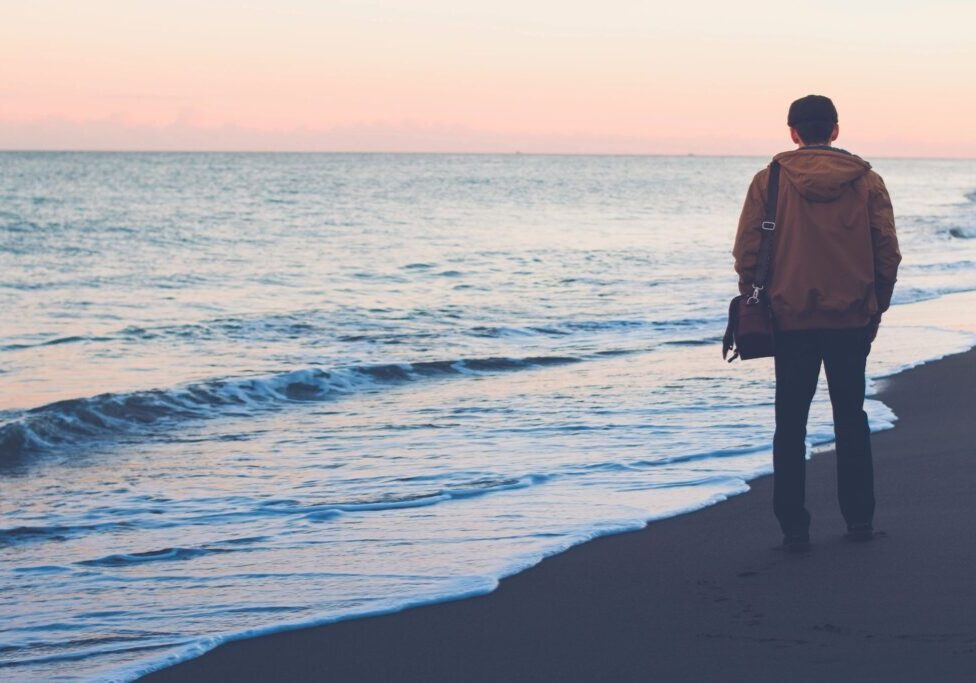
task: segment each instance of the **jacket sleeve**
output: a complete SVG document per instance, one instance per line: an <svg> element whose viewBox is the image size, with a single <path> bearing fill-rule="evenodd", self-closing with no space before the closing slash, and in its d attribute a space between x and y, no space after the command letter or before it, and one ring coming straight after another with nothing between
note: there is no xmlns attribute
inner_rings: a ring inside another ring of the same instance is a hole
<svg viewBox="0 0 976 683"><path fill-rule="evenodd" d="M761 241L761 226L765 210L765 199L768 169L763 169L754 177L747 193L740 217L736 236L732 252L735 262L734 266L738 277L738 286L740 294L749 294L752 289Z"/></svg>
<svg viewBox="0 0 976 683"><path fill-rule="evenodd" d="M902 259L896 234L893 210L889 194L881 177L876 175L876 180L869 192L868 202L874 264L875 289L880 314L889 308L897 275L898 265Z"/></svg>

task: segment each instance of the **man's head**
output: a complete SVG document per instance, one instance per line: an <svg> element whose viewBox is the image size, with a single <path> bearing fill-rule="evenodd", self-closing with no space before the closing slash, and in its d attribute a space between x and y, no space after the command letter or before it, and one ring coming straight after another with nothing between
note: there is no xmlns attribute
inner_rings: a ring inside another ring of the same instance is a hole
<svg viewBox="0 0 976 683"><path fill-rule="evenodd" d="M791 137L796 144L803 146L807 145L828 144L835 141L839 133L837 109L829 98L819 95L809 95L793 102L789 109L787 122L791 132Z"/></svg>

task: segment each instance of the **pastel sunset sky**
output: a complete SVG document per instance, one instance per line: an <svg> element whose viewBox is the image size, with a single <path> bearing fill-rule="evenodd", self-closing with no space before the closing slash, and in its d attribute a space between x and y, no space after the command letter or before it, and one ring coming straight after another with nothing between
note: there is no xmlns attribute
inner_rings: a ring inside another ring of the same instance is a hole
<svg viewBox="0 0 976 683"><path fill-rule="evenodd" d="M831 95L841 113L841 145L866 155L976 157L976 39L976 3L971 0L778 2L757 0L714 2L635 0L164 0L0 0L0 149L121 149L523 152L765 154L789 147L785 118L789 101L810 92Z"/></svg>

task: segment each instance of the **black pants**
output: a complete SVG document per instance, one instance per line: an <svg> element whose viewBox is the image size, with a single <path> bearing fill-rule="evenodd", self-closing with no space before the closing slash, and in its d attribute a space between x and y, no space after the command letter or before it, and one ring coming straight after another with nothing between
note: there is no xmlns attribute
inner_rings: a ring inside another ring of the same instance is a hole
<svg viewBox="0 0 976 683"><path fill-rule="evenodd" d="M808 532L811 517L805 507L805 439L809 409L816 390L821 364L825 367L832 407L836 442L838 496L842 514L848 524L871 523L875 507L871 445L867 416L863 409L865 390L865 366L870 347L869 328L794 331L777 333L775 358L776 390L775 404L776 426L774 441L774 511L785 535L802 535Z"/></svg>

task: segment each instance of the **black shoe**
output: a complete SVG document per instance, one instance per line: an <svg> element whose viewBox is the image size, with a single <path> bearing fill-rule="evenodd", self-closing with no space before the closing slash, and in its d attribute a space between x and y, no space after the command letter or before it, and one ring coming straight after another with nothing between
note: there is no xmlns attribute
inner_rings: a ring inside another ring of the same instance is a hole
<svg viewBox="0 0 976 683"><path fill-rule="evenodd" d="M806 532L802 534L788 534L784 536L783 548L786 552L795 553L804 553L809 551L811 547L809 536Z"/></svg>
<svg viewBox="0 0 976 683"><path fill-rule="evenodd" d="M860 542L871 541L876 537L871 523L864 523L862 524L849 524L847 532L844 538L850 541Z"/></svg>

